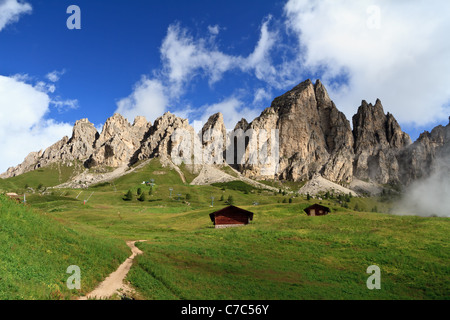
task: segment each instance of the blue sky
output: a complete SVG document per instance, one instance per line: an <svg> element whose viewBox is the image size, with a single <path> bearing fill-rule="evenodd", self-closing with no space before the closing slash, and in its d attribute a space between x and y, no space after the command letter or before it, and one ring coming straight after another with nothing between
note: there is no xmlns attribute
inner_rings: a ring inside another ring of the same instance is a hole
<svg viewBox="0 0 450 320"><path fill-rule="evenodd" d="M101 0L0 0L0 146L4 151L0 166L2 172L9 166L18 164L30 151L42 149L71 133L71 127L76 120L86 117L98 127L115 112L120 112L132 122L135 115L145 115L150 122L168 110L190 120L206 120L210 114L221 111L229 129L242 117L252 120L277 97L305 79L322 79L336 105L350 120L363 99L373 103L380 97L386 112L391 112L414 140L422 130L448 123L450 94L450 44L444 41L450 28L450 6L448 1L436 1L432 7L426 1L337 1L287 0L279 1L249 0L239 1L193 0L187 1ZM69 30L66 26L67 6L77 4L81 10L81 30Z"/></svg>
<svg viewBox="0 0 450 320"><path fill-rule="evenodd" d="M142 75L150 75L161 70L160 48L170 25L177 24L188 29L193 36L206 37L210 35L208 27L219 26L221 35L218 42L222 49L230 54L250 54L259 38L259 28L265 17L272 13L282 14L283 2L269 1L146 1L142 0L124 1L76 1L46 0L44 1L28 1L33 7L32 13L23 15L18 23L9 26L0 33L0 44L9 50L0 50L0 74L7 76L18 74L27 74L39 80L46 80L45 75L53 71L65 71L57 85L56 94L64 99L78 99L78 108L59 112L53 109L48 116L63 121L73 122L77 119L86 117L98 125L115 112L117 100L128 96ZM242 79L242 74L235 74L210 87L206 78L199 77L187 86L185 95L168 108L173 109L183 109L185 102L193 107L215 102L230 95L238 88L244 89L248 85L251 90L253 78ZM81 8L82 30L67 30L66 25L66 7L74 2ZM236 87L236 77L242 82Z"/></svg>

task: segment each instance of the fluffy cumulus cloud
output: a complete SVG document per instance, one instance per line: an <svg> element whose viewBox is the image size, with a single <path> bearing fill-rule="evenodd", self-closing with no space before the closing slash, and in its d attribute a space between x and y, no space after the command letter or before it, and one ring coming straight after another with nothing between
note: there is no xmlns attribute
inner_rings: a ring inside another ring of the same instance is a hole
<svg viewBox="0 0 450 320"><path fill-rule="evenodd" d="M373 103L377 98L381 99L386 111L392 112L402 125L422 127L447 119L450 108L450 42L444 40L450 27L450 20L446 16L450 9L450 1L436 0L431 7L426 1L400 1L378 0L347 1L343 0L289 0L285 3L283 15L262 17L259 38L255 43L253 51L247 56L230 54L222 50L218 39L220 30L227 28L218 25L208 26L203 36L194 36L179 24L170 25L160 47L161 67L155 71L152 77L138 83L130 96L119 101L117 112L124 111L130 118L140 114L152 116L150 120L166 111L169 105L176 105L188 91L193 80L198 79L206 80L211 88L228 75L244 74L254 80L247 90L245 98L240 92L239 99L259 110L248 109L251 115L246 116L249 120L262 110L262 105L273 99L272 92L283 92L309 77L320 78L339 108L351 119L363 99ZM222 110L233 118L237 105L236 92L209 107L190 105L185 115L198 115L199 111L205 113L193 120L207 117L213 106L225 104L231 108Z"/></svg>
<svg viewBox="0 0 450 320"><path fill-rule="evenodd" d="M182 28L177 24L169 26L167 35L163 42L161 49L161 54L165 72L172 83L179 85L188 82L194 77L200 75L208 78L211 85L222 79L223 74L229 71L236 70L253 73L256 78L265 80L275 73L275 69L271 63L270 52L276 41L276 32L271 32L268 27L271 17L267 17L261 27L260 39L256 45L254 50L248 57L230 55L220 51L214 41L215 38L200 38L196 39L191 36L187 30ZM212 33L211 27L207 28Z"/></svg>
<svg viewBox="0 0 450 320"><path fill-rule="evenodd" d="M450 90L450 43L445 41L450 25L448 14L450 10L450 1L434 1L432 5L425 1L396 1L382 0L360 1L343 1L325 0L321 1L303 0L289 0L285 6L286 27L298 38L298 51L304 69L321 76L323 81L329 88L330 93L337 104L348 116L352 115L362 99L374 102L376 98L380 98L384 106L402 122L420 126L445 119L449 114ZM344 85L335 79L345 79Z"/></svg>
<svg viewBox="0 0 450 320"><path fill-rule="evenodd" d="M162 65L161 70L155 70L157 75L151 78L144 76L135 86L133 91L129 96L118 101L116 111L124 115L130 120L138 115L145 115L150 122L165 112L170 104L177 101L185 93L187 85L195 78L199 77L207 80L211 86L222 79L225 73L234 70L254 74L257 78L261 78L276 71L271 67L269 53L275 42L275 34L268 30L269 18L262 23L260 39L256 45L254 50L248 57L230 55L220 51L215 42L215 38L220 29L217 25L208 27L209 34L214 36L194 38L187 29L182 28L179 24L170 25L160 48ZM232 109L225 109L224 114L229 112L231 118L235 116L235 105L231 103ZM186 117L195 113L195 107L181 112ZM207 116L208 108L200 107L205 113L200 118Z"/></svg>
<svg viewBox="0 0 450 320"><path fill-rule="evenodd" d="M72 129L71 125L64 123L59 123L45 117L50 110L50 105L52 100L47 93L40 90L34 86L18 79L18 77L10 77L0 76L0 147L2 151L2 157L0 157L0 171L4 172L8 167L17 165L26 157L31 150L35 150L44 149L60 139L65 135L70 135Z"/></svg>
<svg viewBox="0 0 450 320"><path fill-rule="evenodd" d="M153 121L160 116L166 111L168 104L168 95L165 91L166 89L160 81L143 76L141 80L136 84L132 93L127 97L122 99L117 102L117 112L121 114L131 122L137 116L145 116L148 121Z"/></svg>
<svg viewBox="0 0 450 320"><path fill-rule="evenodd" d="M253 105L257 105L262 103L265 102L269 101L274 98L273 97L271 91L267 91L266 89L262 88L258 88L255 92L253 101Z"/></svg>
<svg viewBox="0 0 450 320"><path fill-rule="evenodd" d="M14 0L0 0L0 31L2 31L7 25L18 21L21 15L31 13L33 7L28 3L22 1Z"/></svg>
<svg viewBox="0 0 450 320"><path fill-rule="evenodd" d="M176 24L169 26L166 38L164 40L161 47L161 55L164 66L164 70L171 83L176 85L176 87L181 89L182 85L188 82L194 77L198 75L206 76L211 84L216 82L221 79L223 73L235 67L238 62L238 58L226 54L218 50L214 44L210 42L208 38L195 39L189 35L188 31Z"/></svg>

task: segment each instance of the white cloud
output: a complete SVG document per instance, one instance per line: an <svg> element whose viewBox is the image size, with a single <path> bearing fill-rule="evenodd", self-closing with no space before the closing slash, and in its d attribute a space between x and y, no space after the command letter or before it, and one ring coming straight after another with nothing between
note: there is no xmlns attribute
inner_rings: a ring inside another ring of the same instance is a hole
<svg viewBox="0 0 450 320"><path fill-rule="evenodd" d="M135 86L132 93L127 97L122 99L117 102L117 108L115 112L119 113L129 120L131 124L136 116L145 116L148 121L153 121L165 112L168 104L168 100L164 85L159 81L154 79L149 79L144 76Z"/></svg>
<svg viewBox="0 0 450 320"><path fill-rule="evenodd" d="M448 154L441 157L443 158L438 157L435 162L435 167L431 174L428 177L415 181L405 189L405 191L401 198L393 208L393 213L400 215L410 215L429 216L450 217L450 197L448 196L450 192L450 164L448 161ZM439 206L435 205L439 202Z"/></svg>
<svg viewBox="0 0 450 320"><path fill-rule="evenodd" d="M208 31L213 35L218 35L220 31L220 29L218 25L213 25L215 26L208 26Z"/></svg>
<svg viewBox="0 0 450 320"><path fill-rule="evenodd" d="M77 99L71 99L61 100L60 96L55 98L53 98L50 102L51 105L57 108L59 112L62 112L68 110L76 109L79 107L79 103ZM55 91L51 91L52 93Z"/></svg>
<svg viewBox="0 0 450 320"><path fill-rule="evenodd" d="M269 82L273 81L273 77L276 76L277 72L275 68L272 64L270 53L275 44L277 40L277 33L269 31L268 25L271 19L270 15L262 25L261 29L260 38L254 50L247 58L243 60L240 66L243 71L254 70L256 78L264 81Z"/></svg>
<svg viewBox="0 0 450 320"><path fill-rule="evenodd" d="M118 101L116 111L131 120L138 115L142 115L151 121L165 112L169 104L177 100L185 93L186 85L196 77L205 77L211 85L222 79L224 73L234 69L243 72L254 72L258 77L262 77L266 74L275 72L270 63L270 57L268 53L274 44L274 34L268 30L269 17L262 25L260 38L253 52L247 57L229 55L220 51L215 43L215 37L200 38L196 39L189 34L187 29L182 29L179 24L170 25L161 46L162 70L155 72L155 76L151 79L145 76L137 83L129 96ZM194 109L190 107L182 109L178 108L177 114L187 117L195 113ZM218 25L208 27L209 32L214 35L220 31Z"/></svg>
<svg viewBox="0 0 450 320"><path fill-rule="evenodd" d="M46 77L49 81L54 82L58 82L60 80L61 76L65 74L65 70L59 71L55 70L47 74Z"/></svg>
<svg viewBox="0 0 450 320"><path fill-rule="evenodd" d="M34 88L39 91L46 93L53 93L56 91L56 87L54 84L50 84L43 81L39 81L35 84ZM26 79L23 79L22 83L23 82L30 82ZM17 78L15 79L21 81L20 78Z"/></svg>
<svg viewBox="0 0 450 320"><path fill-rule="evenodd" d="M0 157L0 171L3 172L9 167L21 163L31 150L39 150L47 147L59 140L65 135L70 135L72 130L72 126L66 123L59 123L45 117L49 110L49 106L51 99L46 93L37 89L31 85L11 77L0 76L0 148L2 151L2 157Z"/></svg>
<svg viewBox="0 0 450 320"><path fill-rule="evenodd" d="M221 79L223 73L233 68L236 64L237 58L220 52L216 47L207 40L202 38L196 40L188 34L187 30L183 29L178 25L171 25L163 42L161 48L161 56L163 61L165 73L177 92L181 90L184 84L188 82L197 75L207 76L211 85Z"/></svg>
<svg viewBox="0 0 450 320"><path fill-rule="evenodd" d="M374 103L376 98L380 98L386 110L392 113L400 122L421 125L443 120L448 117L450 96L450 43L445 41L450 25L448 14L450 10L450 1L434 1L432 6L426 1L394 1L382 0L360 1L335 1L289 0L285 6L286 22L289 31L297 35L299 43L298 50L303 69L315 73L323 73L322 79L337 106L351 118L363 98ZM342 76L348 77L348 86L335 86L334 78Z"/></svg>
<svg viewBox="0 0 450 320"><path fill-rule="evenodd" d="M253 72L258 79L268 81L268 78L273 78L276 73L276 69L272 66L270 52L276 43L277 33L270 31L268 26L271 19L271 15L262 23L260 37L254 51L247 57L229 55L219 50L217 46L214 42L214 38L201 38L195 39L190 35L186 29L183 29L177 24L169 26L168 31L161 48L161 54L164 66L164 70L169 80L179 89L193 78L199 75L207 78L210 84L213 84L221 79L224 73L235 69L245 72ZM212 33L217 29L209 27L209 31Z"/></svg>
<svg viewBox="0 0 450 320"><path fill-rule="evenodd" d="M204 124L205 124L210 116L216 113L221 112L223 115L225 126L227 130L232 130L239 121L244 117L250 122L256 117L260 114L260 111L246 107L242 101L234 97L230 97L220 102L215 104L202 106L200 109L203 110L203 113L199 120Z"/></svg>
<svg viewBox="0 0 450 320"><path fill-rule="evenodd" d="M14 0L4 0L0 2L0 31L5 28L5 26L12 23L17 22L22 14L31 13L32 9L31 5L25 2Z"/></svg>
<svg viewBox="0 0 450 320"><path fill-rule="evenodd" d="M254 96L253 105L257 106L256 105L263 102L272 100L273 98L272 94L269 90L269 92L263 88L258 88L255 92Z"/></svg>
<svg viewBox="0 0 450 320"><path fill-rule="evenodd" d="M209 26L205 37L193 36L178 24L170 25L161 46L162 68L155 72L154 80L147 80L158 84L158 89L152 90L151 96L158 101L156 110L161 113L185 94L189 84L197 78L207 79L211 87L229 73L245 73L260 81L244 99L255 105L271 99L272 89L285 90L313 75L319 77L326 86L331 97L350 120L363 99L373 103L380 97L386 111L392 112L402 125L424 126L433 122L446 120L449 112L450 88L450 42L444 40L450 27L450 20L445 16L450 10L450 2L440 0L432 6L425 2L376 0L348 1L323 0L318 2L311 0L290 0L285 4L283 21L268 15L260 25L260 36L253 50L248 56L228 54L220 48L216 37L221 28L217 26ZM135 111L137 103L123 100L122 108L135 115L144 108ZM190 111L186 115L197 114Z"/></svg>

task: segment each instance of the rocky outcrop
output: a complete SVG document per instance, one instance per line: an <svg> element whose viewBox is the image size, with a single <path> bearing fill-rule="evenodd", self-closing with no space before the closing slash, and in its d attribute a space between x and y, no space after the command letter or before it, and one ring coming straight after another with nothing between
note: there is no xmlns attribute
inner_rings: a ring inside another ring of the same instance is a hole
<svg viewBox="0 0 450 320"><path fill-rule="evenodd" d="M177 148L182 141L186 142L180 149L178 155L182 158L186 157L189 152L192 156L192 150L187 150L184 148L190 148L190 142L194 135L194 129L189 124L188 120L180 118L168 112L154 121L153 125L145 136L143 141L139 149L132 158L131 162L133 163L142 160L156 157L160 157L166 160L171 158L173 150ZM179 136L172 136L177 129L178 129Z"/></svg>
<svg viewBox="0 0 450 320"><path fill-rule="evenodd" d="M10 168L5 172L0 175L0 179L4 179L20 175L27 172L37 169L36 165L42 153L42 151L38 152L31 152L24 160L21 164L16 167L12 167Z"/></svg>
<svg viewBox="0 0 450 320"><path fill-rule="evenodd" d="M8 171L0 176L2 178L7 178L12 177L50 165L50 164L59 162L69 164L75 161L85 161L91 155L94 150L94 144L99 135L94 125L87 120L89 119L83 119L76 122L73 128L72 136L71 138L65 137L59 141L43 151L35 152L30 153L25 159L23 163L13 168L9 168Z"/></svg>
<svg viewBox="0 0 450 320"><path fill-rule="evenodd" d="M87 158L91 155L94 150L94 145L99 136L97 130L93 124L88 121L88 119L83 119L76 122L73 129L73 133L71 138L66 146L63 147L67 150L68 160L72 160L75 159L79 160L83 160Z"/></svg>
<svg viewBox="0 0 450 320"><path fill-rule="evenodd" d="M235 130L241 129L241 130L245 131L249 128L249 124L245 118L242 118L236 125L234 129Z"/></svg>
<svg viewBox="0 0 450 320"><path fill-rule="evenodd" d="M351 181L352 176L353 138L350 124L343 113L339 112L329 97L326 90L319 80L314 85L309 79L273 101L272 105L250 124L249 128L257 132L263 129L268 133L278 129L279 137L279 163L277 163L277 178L296 181L310 179L315 173L321 173L326 178L333 181ZM262 178L259 165L244 165L244 172L247 176L255 178Z"/></svg>
<svg viewBox="0 0 450 320"><path fill-rule="evenodd" d="M420 135L418 139L411 145L405 148L398 153L398 161L400 168L400 178L402 184L407 185L416 180L423 179L439 169L441 167L447 166L450 162L450 117L449 119L449 124L445 127L440 125L436 127L430 132L426 131Z"/></svg>
<svg viewBox="0 0 450 320"><path fill-rule="evenodd" d="M124 117L119 114L114 114L114 116L108 119L104 125L101 133L99 137L95 142L95 149L87 162L88 167L104 166L113 167L118 167L122 165L129 164L130 160L140 147L143 139L151 124L147 122L144 117L140 117L136 118L132 126Z"/></svg>
<svg viewBox="0 0 450 320"><path fill-rule="evenodd" d="M355 155L354 164L354 176L362 180L370 180L383 184L390 183L397 184L401 181L399 164L397 158L399 151L411 144L411 140L408 134L404 133L395 119L390 113L385 114L380 100L377 100L375 105L369 104L364 100L358 110L357 114L353 116L353 133L355 141L354 148Z"/></svg>
<svg viewBox="0 0 450 320"><path fill-rule="evenodd" d="M209 117L208 121L206 122L201 131L201 136L200 136L203 148L202 153L202 163L209 164L223 164L226 158L226 144L227 134L222 113L219 112Z"/></svg>
<svg viewBox="0 0 450 320"><path fill-rule="evenodd" d="M232 132L226 132L222 112L212 115L198 133L186 120L167 112L151 125L144 117L136 117L132 125L118 113L106 120L100 135L92 123L85 118L76 122L70 140L67 136L43 151L30 153L21 164L0 175L1 178L13 177L55 163L66 163L81 162L86 168L97 167L119 168L118 173L125 172L124 168L137 162L159 157L163 164L179 170L176 166L182 163L189 164L188 169L195 173L206 172L204 165L224 165L224 160L242 175L241 179L273 179L301 181L320 176L328 181L348 185L353 181L364 190L370 189L366 184L374 183L409 184L413 181L430 175L442 162L449 163L450 155L450 125L436 127L430 132L424 132L413 145L408 134L403 132L392 114L385 114L380 99L373 105L363 101L353 119L353 130L344 114L338 110L322 83L318 80L314 83L308 79L274 100L271 105L249 124L244 118L239 121Z"/></svg>

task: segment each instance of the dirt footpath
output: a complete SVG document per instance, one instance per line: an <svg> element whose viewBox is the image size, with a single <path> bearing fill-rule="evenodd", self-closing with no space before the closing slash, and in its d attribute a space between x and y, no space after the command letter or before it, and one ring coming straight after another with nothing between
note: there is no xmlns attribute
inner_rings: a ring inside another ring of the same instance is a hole
<svg viewBox="0 0 450 320"><path fill-rule="evenodd" d="M118 269L109 275L96 289L85 296L78 299L78 300L99 299L107 299L111 298L115 294L123 294L132 293L133 289L123 282L128 273L133 263L134 258L138 255L142 254L143 252L135 246L135 242L143 242L147 240L140 240L138 241L126 241L127 245L131 248L132 254L125 262L120 265Z"/></svg>

